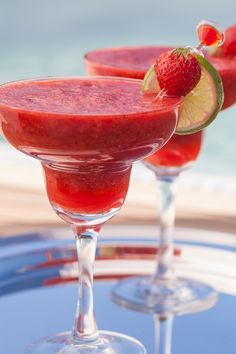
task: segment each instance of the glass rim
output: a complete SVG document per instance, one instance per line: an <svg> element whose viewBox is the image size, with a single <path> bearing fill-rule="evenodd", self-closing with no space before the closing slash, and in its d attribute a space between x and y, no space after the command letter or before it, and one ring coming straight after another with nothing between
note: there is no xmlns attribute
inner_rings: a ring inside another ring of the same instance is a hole
<svg viewBox="0 0 236 354"><path fill-rule="evenodd" d="M118 117L133 117L137 116L138 117L142 114L146 116L154 115L155 113L166 112L172 111L174 109L178 109L181 105L183 101L183 97L168 97L169 99L173 99L173 103L169 103L168 105L164 106L158 106L150 108L150 110L141 110L136 112L118 113L110 113L106 114L105 112L93 114L77 113L64 113L48 111L44 111L28 109L1 102L1 87L9 86L24 83L30 82L57 81L63 80L78 81L104 81L131 82L135 84L140 84L140 95L141 93L141 86L142 80L138 79L122 77L110 76L86 75L88 76L46 76L24 79L15 80L0 84L0 108L10 109L10 110L22 113L36 114L61 117L59 116L78 117L92 118L101 117L105 118Z"/></svg>
<svg viewBox="0 0 236 354"><path fill-rule="evenodd" d="M88 51L84 55L84 60L92 64L99 65L103 68L113 70L117 75L117 73L122 76L121 73L125 71L125 72L130 78L134 75L139 75L139 79L142 75L144 76L148 69L137 69L128 67L122 67L118 65L113 65L110 63L105 63L100 61L96 58L91 58L90 56L95 53L104 52L114 51L115 52L121 50L125 50L129 51L140 50L140 51L145 50L158 49L169 50L173 49L177 47L184 47L180 44L171 45L173 44L167 45L164 44L150 45L134 45L128 46L130 45L119 46L100 48ZM209 53L206 52L205 55L206 59L214 66L218 72L226 72L235 69L236 72L236 60L230 57L222 57L212 56L211 55L209 59Z"/></svg>
<svg viewBox="0 0 236 354"><path fill-rule="evenodd" d="M102 48L98 48L93 50L87 51L84 55L84 61L92 64L99 65L103 68L111 70L114 70L116 74L118 73L122 77L126 77L121 74L125 71L127 75L128 74L131 79L133 75L139 75L139 80L141 76L144 76L148 69L147 68L139 69L131 68L127 66L128 67L120 67L119 65L115 65L110 63L105 63L100 61L95 57L90 58L94 53L107 52L111 51L116 52L123 50L132 51L139 50L158 49L169 50L173 49L177 46L171 45L165 45L159 44L161 45L135 45L115 46Z"/></svg>

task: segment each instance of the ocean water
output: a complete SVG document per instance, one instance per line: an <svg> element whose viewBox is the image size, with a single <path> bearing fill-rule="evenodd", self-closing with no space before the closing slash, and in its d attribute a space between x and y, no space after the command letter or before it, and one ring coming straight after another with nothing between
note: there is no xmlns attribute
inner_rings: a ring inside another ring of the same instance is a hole
<svg viewBox="0 0 236 354"><path fill-rule="evenodd" d="M226 0L222 2L199 0L195 3L184 0L173 2L169 0L161 1L153 0L137 1L88 0L84 1L72 0L63 1L59 0L42 0L38 2L27 0L0 0L0 82L43 76L58 75L84 75L83 56L85 52L94 48L122 45L169 44L195 44L197 40L195 32L195 26L201 19L215 19L223 28L236 22L236 5L235 0ZM216 121L207 129L204 144L200 158L189 174L191 180L213 183L230 184L234 188L234 178L236 174L236 106L221 113ZM11 154L6 158L13 158Z"/></svg>

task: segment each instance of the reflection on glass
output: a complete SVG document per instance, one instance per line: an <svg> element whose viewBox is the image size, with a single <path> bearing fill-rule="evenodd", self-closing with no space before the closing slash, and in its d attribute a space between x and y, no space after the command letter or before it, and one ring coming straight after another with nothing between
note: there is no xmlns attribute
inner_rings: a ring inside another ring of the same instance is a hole
<svg viewBox="0 0 236 354"><path fill-rule="evenodd" d="M167 313L160 314L156 314L153 316L154 324L154 332L155 350L155 354L172 354L172 334L175 315L176 314L169 312L165 312ZM216 301L213 300L212 303L208 303L208 308L206 308L204 302L202 302L202 308L200 305L198 308L198 312L210 309L212 307L215 305ZM194 309L194 312L196 312L196 309Z"/></svg>
<svg viewBox="0 0 236 354"><path fill-rule="evenodd" d="M155 344L155 354L171 354L172 331L173 327L174 315L172 314L169 314L161 316L157 315L153 316L154 322L154 328L155 334L154 332Z"/></svg>

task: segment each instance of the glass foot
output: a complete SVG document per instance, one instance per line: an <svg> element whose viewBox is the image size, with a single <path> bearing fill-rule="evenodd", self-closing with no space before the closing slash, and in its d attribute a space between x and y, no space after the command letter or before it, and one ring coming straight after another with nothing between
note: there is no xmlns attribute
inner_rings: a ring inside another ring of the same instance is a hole
<svg viewBox="0 0 236 354"><path fill-rule="evenodd" d="M72 332L61 333L54 336L45 338L30 345L25 349L24 354L78 354L96 354L94 353L103 354L146 354L146 350L142 344L137 340L131 337L127 336L123 334L110 332L106 331L99 331L99 338L94 341L83 343L74 344L72 338Z"/></svg>
<svg viewBox="0 0 236 354"><path fill-rule="evenodd" d="M123 307L137 311L149 313L162 314L172 313L173 314L184 314L202 311L211 307L217 302L217 293L213 288L203 283L194 280L179 278L171 281L161 280L154 283L151 278L147 276L148 277L142 277L126 278L121 281L112 289L111 296L114 302Z"/></svg>

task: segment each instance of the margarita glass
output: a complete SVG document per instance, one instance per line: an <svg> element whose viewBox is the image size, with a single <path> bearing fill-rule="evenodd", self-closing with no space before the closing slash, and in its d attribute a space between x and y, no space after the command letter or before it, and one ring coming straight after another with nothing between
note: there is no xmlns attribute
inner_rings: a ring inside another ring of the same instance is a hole
<svg viewBox="0 0 236 354"><path fill-rule="evenodd" d="M24 153L40 160L44 171L46 187L49 200L56 213L71 226L75 234L78 257L79 277L79 297L73 333L61 333L32 344L26 349L26 353L109 353L145 353L144 347L136 340L121 334L104 331L98 331L93 309L93 268L98 233L102 225L118 212L127 194L132 163L159 149L172 135L176 127L179 108L183 99L175 98L166 98L161 105L143 97L140 93L141 81L121 78L87 78L50 78L38 80L29 80L10 83L0 86L0 121L3 134L10 144Z"/></svg>
<svg viewBox="0 0 236 354"><path fill-rule="evenodd" d="M145 158L144 162L155 174L159 183L160 197L160 246L158 250L158 261L155 273L151 278L142 277L122 280L112 291L112 296L115 301L123 306L137 310L146 312L165 313L167 308L172 313L184 313L196 311L205 303L207 308L217 296L211 288L190 280L176 278L173 263L173 236L175 217L175 199L178 175L184 170L190 167L198 157L201 149L204 132L200 131L189 135L180 135L174 134L164 147L159 151ZM108 75L128 77L143 79L149 67L154 64L157 57L163 52L174 48L165 46L140 46L136 47L121 47L91 51L85 55L86 72L91 75ZM223 82L225 97L223 109L228 107L236 102L236 62L231 59L214 58L208 54L208 59L216 68L221 76Z"/></svg>

